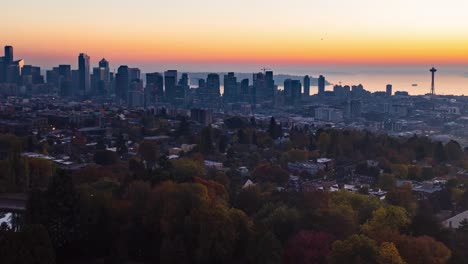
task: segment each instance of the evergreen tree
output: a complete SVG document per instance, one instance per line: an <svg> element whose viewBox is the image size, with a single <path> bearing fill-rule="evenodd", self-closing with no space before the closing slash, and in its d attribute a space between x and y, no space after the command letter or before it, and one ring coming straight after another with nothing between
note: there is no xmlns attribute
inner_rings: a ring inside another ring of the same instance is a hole
<svg viewBox="0 0 468 264"><path fill-rule="evenodd" d="M64 171L59 171L52 178L46 193L47 205L47 212L48 216L46 226L51 237L52 243L56 249L61 249L66 248L69 244L77 239L79 234L79 196L73 184L72 177Z"/></svg>
<svg viewBox="0 0 468 264"><path fill-rule="evenodd" d="M213 154L214 150L212 134L212 129L211 125L204 128L201 133L200 144L200 151L204 154Z"/></svg>

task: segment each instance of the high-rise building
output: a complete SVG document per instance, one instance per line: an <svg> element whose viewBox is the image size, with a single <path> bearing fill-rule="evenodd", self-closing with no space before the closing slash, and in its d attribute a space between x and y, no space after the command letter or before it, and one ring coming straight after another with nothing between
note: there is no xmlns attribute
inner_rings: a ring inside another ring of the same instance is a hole
<svg viewBox="0 0 468 264"><path fill-rule="evenodd" d="M7 65L12 64L14 60L13 46L5 46L4 49L4 60Z"/></svg>
<svg viewBox="0 0 468 264"><path fill-rule="evenodd" d="M152 104L158 102L162 100L164 96L164 78L162 74L156 72L154 73L147 73L146 76L146 86L145 90L146 100L147 103Z"/></svg>
<svg viewBox="0 0 468 264"><path fill-rule="evenodd" d="M78 85L78 95L81 96L89 96L91 91L90 67L90 58L87 54L81 53L78 58L78 68L79 74Z"/></svg>
<svg viewBox="0 0 468 264"><path fill-rule="evenodd" d="M235 76L234 72L231 72L226 75L224 75L224 87L223 100L226 102L235 102L239 100L239 85Z"/></svg>
<svg viewBox="0 0 468 264"><path fill-rule="evenodd" d="M127 97L130 83L129 70L128 66L124 65L123 65L118 68L118 70L115 79L115 92L117 97L123 101L127 102Z"/></svg>
<svg viewBox="0 0 468 264"><path fill-rule="evenodd" d="M219 75L214 73L210 73L209 75L208 73L206 84L206 89L208 93L209 99L210 100L217 100L220 96L220 79Z"/></svg>
<svg viewBox="0 0 468 264"><path fill-rule="evenodd" d="M36 66L29 65L25 65L22 70L22 80L23 84L40 84L44 83L44 79L42 75L41 74L41 68ZM30 81L26 81L26 79L30 79Z"/></svg>
<svg viewBox="0 0 468 264"><path fill-rule="evenodd" d="M72 73L71 66L69 65L59 65L58 68L58 74L57 87L60 95L65 96L73 96L73 92Z"/></svg>
<svg viewBox="0 0 468 264"><path fill-rule="evenodd" d="M304 87L303 88L303 94L305 97L309 97L310 95L310 79L309 75L306 75L304 78L303 83Z"/></svg>
<svg viewBox="0 0 468 264"><path fill-rule="evenodd" d="M129 76L129 78L130 82L134 80L140 80L141 78L141 72L139 68L128 68Z"/></svg>
<svg viewBox="0 0 468 264"><path fill-rule="evenodd" d="M104 68L104 79L106 82L110 82L110 72L109 63L104 57L99 63L99 68Z"/></svg>
<svg viewBox="0 0 468 264"><path fill-rule="evenodd" d="M299 80L295 80L287 79L284 82L284 87L285 103L289 105L294 105L298 103L300 101L301 97L301 90L302 86Z"/></svg>
<svg viewBox="0 0 468 264"><path fill-rule="evenodd" d="M24 60L20 60L14 61L13 48L12 46L4 46L4 57L0 57L0 83L17 83L21 81L22 69L24 65Z"/></svg>
<svg viewBox="0 0 468 264"><path fill-rule="evenodd" d="M326 81L324 76L322 75L320 75L318 79L318 95L321 96L325 94L325 87Z"/></svg>
<svg viewBox="0 0 468 264"><path fill-rule="evenodd" d="M253 75L253 91L255 95L255 103L260 103L264 101L268 101L273 99L276 91L276 88L273 77L273 72L271 71L265 71L267 72L262 73L264 72L257 73Z"/></svg>
<svg viewBox="0 0 468 264"><path fill-rule="evenodd" d="M176 88L178 76L178 74L177 70L169 70L164 73L164 76L165 95L168 102L174 102L174 101L176 97Z"/></svg>
<svg viewBox="0 0 468 264"><path fill-rule="evenodd" d="M386 87L386 96L390 96L388 97L392 96L392 86L391 84L387 84Z"/></svg>

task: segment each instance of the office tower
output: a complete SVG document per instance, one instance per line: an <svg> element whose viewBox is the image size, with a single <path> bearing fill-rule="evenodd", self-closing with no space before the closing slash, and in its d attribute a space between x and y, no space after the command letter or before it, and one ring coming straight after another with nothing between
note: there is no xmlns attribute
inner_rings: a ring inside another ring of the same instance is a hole
<svg viewBox="0 0 468 264"><path fill-rule="evenodd" d="M178 81L178 85L186 87L189 87L189 77L187 73L183 73L181 76L180 80Z"/></svg>
<svg viewBox="0 0 468 264"><path fill-rule="evenodd" d="M26 78L31 80L27 82L29 84L42 84L44 83L44 79L42 75L41 74L41 68L39 67L34 66L30 65L25 65L22 70L22 76L23 84L26 84Z"/></svg>
<svg viewBox="0 0 468 264"><path fill-rule="evenodd" d="M58 68L58 73L60 77L61 75L64 79L68 80L72 80L71 65L59 65Z"/></svg>
<svg viewBox="0 0 468 264"><path fill-rule="evenodd" d="M152 104L158 102L162 100L164 96L164 78L162 74L156 72L154 73L147 73L146 76L146 86L145 90L146 98L146 102Z"/></svg>
<svg viewBox="0 0 468 264"><path fill-rule="evenodd" d="M4 83L6 80L6 64L5 59L4 57L0 57L0 83Z"/></svg>
<svg viewBox="0 0 468 264"><path fill-rule="evenodd" d="M226 75L224 75L224 87L223 100L226 102L234 102L239 101L239 85L236 78L234 73L232 72L231 72Z"/></svg>
<svg viewBox="0 0 468 264"><path fill-rule="evenodd" d="M175 103L178 105L186 105L188 102L189 97L188 96L190 88L190 82L189 77L187 73L183 73L176 87L175 94Z"/></svg>
<svg viewBox="0 0 468 264"><path fill-rule="evenodd" d="M264 73L260 72L253 75L253 91L255 95L254 101L259 103L266 101L272 100L275 94L276 90L276 88L273 77L273 72L271 71L267 71Z"/></svg>
<svg viewBox="0 0 468 264"><path fill-rule="evenodd" d="M124 65L123 65L118 68L118 69L117 73L115 77L115 92L117 97L121 100L126 102L130 83L129 70L128 66Z"/></svg>
<svg viewBox="0 0 468 264"><path fill-rule="evenodd" d="M11 46L5 46L4 49L4 62L8 65L13 63L14 59L13 51L13 47Z"/></svg>
<svg viewBox="0 0 468 264"><path fill-rule="evenodd" d="M324 76L320 75L318 79L318 95L321 96L325 94L325 85L326 81Z"/></svg>
<svg viewBox="0 0 468 264"><path fill-rule="evenodd" d="M104 70L104 81L108 83L110 82L110 72L109 63L104 57L99 63L99 68L103 68Z"/></svg>
<svg viewBox="0 0 468 264"><path fill-rule="evenodd" d="M55 67L51 70L47 70L46 73L46 80L47 84L54 87L58 87L59 75L59 68L57 67Z"/></svg>
<svg viewBox="0 0 468 264"><path fill-rule="evenodd" d="M56 84L60 95L63 96L73 96L73 90L72 73L71 66L69 65L59 65L58 68L55 68L58 74L57 84Z"/></svg>
<svg viewBox="0 0 468 264"><path fill-rule="evenodd" d="M303 83L304 87L303 90L304 88L303 94L306 98L310 96L310 79L309 75L306 75L304 78Z"/></svg>
<svg viewBox="0 0 468 264"><path fill-rule="evenodd" d="M300 100L301 96L301 90L302 86L299 80L295 80L287 79L284 82L284 89L285 103L289 105L293 105L297 104Z"/></svg>
<svg viewBox="0 0 468 264"><path fill-rule="evenodd" d="M92 81L92 86L93 94L96 95L106 95L108 90L107 86L106 75L106 69L102 67L95 67L93 68Z"/></svg>
<svg viewBox="0 0 468 264"><path fill-rule="evenodd" d="M276 88L274 80L274 76L273 71L267 71L265 72L266 88L265 93L265 97L269 99L273 98L276 92Z"/></svg>
<svg viewBox="0 0 468 264"><path fill-rule="evenodd" d="M0 57L0 83L18 83L21 79L20 80L21 74L21 72L24 65L24 60L22 60L14 61L13 48L12 46L5 46L4 49L4 57Z"/></svg>
<svg viewBox="0 0 468 264"><path fill-rule="evenodd" d="M211 73L207 75L206 87L210 96L215 97L219 97L220 95L220 79L219 75L214 73Z"/></svg>
<svg viewBox="0 0 468 264"><path fill-rule="evenodd" d="M174 102L176 95L176 86L178 77L178 73L177 70L169 70L164 73L164 76L165 95L168 102Z"/></svg>
<svg viewBox="0 0 468 264"><path fill-rule="evenodd" d="M17 83L20 81L20 77L22 72L22 69L24 65L24 60L20 59L22 60L14 61L11 63L6 65L6 82L9 83Z"/></svg>
<svg viewBox="0 0 468 264"><path fill-rule="evenodd" d="M81 53L78 58L78 68L79 74L78 85L78 95L81 96L89 96L91 91L90 67L90 58L87 54Z"/></svg>
<svg viewBox="0 0 468 264"><path fill-rule="evenodd" d="M241 100L248 102L250 102L251 101L249 95L250 97L250 92L249 85L250 87L249 80L250 79L243 79L240 83L240 90Z"/></svg>
<svg viewBox="0 0 468 264"><path fill-rule="evenodd" d="M130 82L134 80L140 80L141 78L141 72L139 68L128 68L129 78Z"/></svg>
<svg viewBox="0 0 468 264"><path fill-rule="evenodd" d="M198 82L198 89L204 89L206 86L206 80L204 79L199 79Z"/></svg>
<svg viewBox="0 0 468 264"><path fill-rule="evenodd" d="M76 96L79 92L79 70L72 70L72 88L73 94L71 95Z"/></svg>
<svg viewBox="0 0 468 264"><path fill-rule="evenodd" d="M363 96L365 92L364 88L362 84L358 84L360 85L353 85L351 88L351 92L353 97L355 98L359 98Z"/></svg>
<svg viewBox="0 0 468 264"><path fill-rule="evenodd" d="M387 84L386 87L386 96L390 97L391 95L392 97L392 86L391 84Z"/></svg>
<svg viewBox="0 0 468 264"><path fill-rule="evenodd" d="M261 72L253 75L253 93L254 99L253 97L254 103L261 102L265 99L264 94L266 93L264 92L266 89L266 79L264 73L262 73Z"/></svg>

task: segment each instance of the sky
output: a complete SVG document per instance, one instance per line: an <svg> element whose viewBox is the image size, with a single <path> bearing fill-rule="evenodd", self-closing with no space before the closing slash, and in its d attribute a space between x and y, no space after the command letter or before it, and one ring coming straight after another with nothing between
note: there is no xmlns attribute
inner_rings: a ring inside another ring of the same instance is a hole
<svg viewBox="0 0 468 264"><path fill-rule="evenodd" d="M79 53L84 52L91 56L93 65L103 57L107 58L114 66L119 64L180 66L203 65L214 68L218 65L269 65L451 65L468 64L468 1L464 0L311 0L195 0L86 0L74 1L52 0L23 0L2 2L2 15L0 21L3 25L0 37L0 45L14 45L16 57L27 58L27 63L33 63L47 67L61 63L71 64L75 62Z"/></svg>

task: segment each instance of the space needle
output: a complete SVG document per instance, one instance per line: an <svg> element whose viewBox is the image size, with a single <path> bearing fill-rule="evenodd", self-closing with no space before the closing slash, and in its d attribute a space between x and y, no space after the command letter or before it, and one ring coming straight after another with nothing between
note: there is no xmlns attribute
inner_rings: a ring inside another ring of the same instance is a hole
<svg viewBox="0 0 468 264"><path fill-rule="evenodd" d="M435 72L437 72L437 69L433 67L430 70L430 71L432 74L431 90L431 95L434 96L435 94Z"/></svg>

